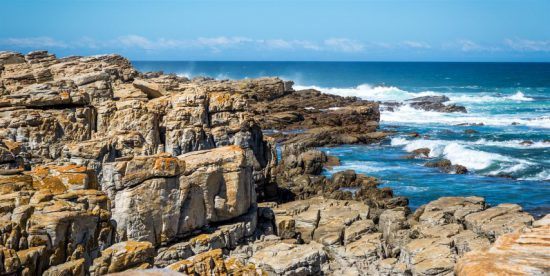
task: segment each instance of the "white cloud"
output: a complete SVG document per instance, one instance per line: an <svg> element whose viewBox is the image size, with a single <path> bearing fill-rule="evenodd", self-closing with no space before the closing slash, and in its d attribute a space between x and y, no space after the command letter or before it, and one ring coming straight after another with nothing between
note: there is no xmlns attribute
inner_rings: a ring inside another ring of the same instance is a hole
<svg viewBox="0 0 550 276"><path fill-rule="evenodd" d="M50 37L28 37L26 38L14 38L0 39L0 45L4 45L17 47L28 48L65 48L69 46L65 42L56 40Z"/></svg>
<svg viewBox="0 0 550 276"><path fill-rule="evenodd" d="M458 40L442 44L441 50L456 50L464 52L498 52L503 50L501 45L486 45L467 39Z"/></svg>
<svg viewBox="0 0 550 276"><path fill-rule="evenodd" d="M151 50L160 46L159 44L155 43L144 37L136 35L129 35L125 36L117 37L116 42L124 47L131 48L133 47L140 48L148 50Z"/></svg>
<svg viewBox="0 0 550 276"><path fill-rule="evenodd" d="M260 46L264 46L273 49L285 49L290 50L299 49L314 50L319 51L323 49L317 43L305 40L294 40L274 39L270 39L268 40L258 40L254 41Z"/></svg>
<svg viewBox="0 0 550 276"><path fill-rule="evenodd" d="M364 44L361 43L357 41L344 38L332 38L324 41L324 44L328 49L337 51L348 52L361 52L364 48Z"/></svg>
<svg viewBox="0 0 550 276"><path fill-rule="evenodd" d="M430 49L431 47L431 45L425 42L419 41L403 41L401 44L405 47L409 48L426 49Z"/></svg>
<svg viewBox="0 0 550 276"><path fill-rule="evenodd" d="M507 46L516 51L529 52L550 52L550 40L536 40L516 39L506 39L504 42Z"/></svg>
<svg viewBox="0 0 550 276"><path fill-rule="evenodd" d="M465 52L476 51L480 51L484 49L484 47L483 47L475 42L474 42L470 40L459 40L458 43L461 50L461 51Z"/></svg>
<svg viewBox="0 0 550 276"><path fill-rule="evenodd" d="M269 50L274 51L324 51L348 53L357 53L367 50L430 49L446 51L477 52L500 52L504 51L521 52L550 52L550 40L506 39L500 44L486 45L467 39L462 39L445 43L435 46L422 41L408 40L392 43L369 41L359 41L346 38L332 38L320 41L305 40L271 39L255 39L247 37L234 36L201 37L193 39L175 39L161 38L153 39L138 35L131 34L108 40L99 40L89 37L84 37L71 41L58 40L51 37L0 38L0 46L5 46L17 48L27 48L42 49L63 48L106 49L114 51L118 49L131 48L149 51L162 50L201 49L219 52L225 49L247 49L257 51Z"/></svg>

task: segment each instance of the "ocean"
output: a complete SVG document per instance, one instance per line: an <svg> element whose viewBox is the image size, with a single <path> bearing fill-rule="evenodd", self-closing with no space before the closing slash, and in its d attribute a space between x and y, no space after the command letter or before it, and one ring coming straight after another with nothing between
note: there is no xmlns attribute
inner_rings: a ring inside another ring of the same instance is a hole
<svg viewBox="0 0 550 276"><path fill-rule="evenodd" d="M350 169L380 178L384 186L392 187L396 195L408 196L412 209L442 196L483 196L489 204L516 203L536 216L550 213L550 63L488 63L352 62L191 62L169 61L133 61L134 66L141 71L163 71L189 77L207 76L219 79L236 79L275 76L295 82L295 89L314 88L323 92L345 96L356 96L367 100L403 102L417 96L442 95L449 97L451 103L465 106L468 113L441 113L417 110L404 105L392 111L381 111L381 129L396 130L399 134L378 145L353 145L325 148L321 150L341 158L342 164L324 173L328 175L341 170ZM448 159L454 164L466 166L470 172L464 175L446 174L437 169L424 167L425 159L404 159L405 155L418 148L430 148L430 157ZM418 132L422 138L412 138L407 133Z"/></svg>

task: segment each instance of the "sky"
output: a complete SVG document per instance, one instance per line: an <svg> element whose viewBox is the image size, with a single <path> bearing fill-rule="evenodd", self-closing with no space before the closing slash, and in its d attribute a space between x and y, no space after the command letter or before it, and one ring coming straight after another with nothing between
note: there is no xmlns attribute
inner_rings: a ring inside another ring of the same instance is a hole
<svg viewBox="0 0 550 276"><path fill-rule="evenodd" d="M174 0L98 0L94 1L76 0L0 0L0 50L11 50L25 53L36 49L45 49L59 56L117 53L135 60L218 60L331 61L525 61L550 62L550 0L368 0L364 1L338 0L311 1L305 0L178 1Z"/></svg>

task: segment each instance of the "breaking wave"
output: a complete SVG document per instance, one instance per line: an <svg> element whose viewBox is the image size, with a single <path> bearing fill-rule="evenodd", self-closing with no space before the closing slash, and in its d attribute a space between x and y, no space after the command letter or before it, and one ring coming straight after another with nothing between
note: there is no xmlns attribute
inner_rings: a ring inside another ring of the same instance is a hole
<svg viewBox="0 0 550 276"><path fill-rule="evenodd" d="M420 139L410 140L400 137L396 137L391 140L391 146L401 146L406 152L411 152L417 149L424 148L430 149L429 157L436 158L445 158L455 165L457 164L465 166L469 169L487 175L493 175L508 174L513 175L529 169L530 165L536 165L530 161L476 149L473 145L477 145L481 141L471 142L457 141L435 140ZM507 142L494 142L498 144L517 145L514 141L509 141Z"/></svg>

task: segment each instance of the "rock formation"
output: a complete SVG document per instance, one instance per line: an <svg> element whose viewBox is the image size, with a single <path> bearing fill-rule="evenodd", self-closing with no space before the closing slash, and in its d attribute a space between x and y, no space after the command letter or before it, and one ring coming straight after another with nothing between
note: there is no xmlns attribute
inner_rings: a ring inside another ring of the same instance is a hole
<svg viewBox="0 0 550 276"><path fill-rule="evenodd" d="M503 271L547 273L547 220L535 221L517 205L506 204L490 207L479 197L440 198L412 212L405 197L394 197L391 189L378 187L378 179L350 171L337 172L330 177L323 175L324 168L338 162L314 147L328 145L379 142L389 133L378 130L379 104L358 99L323 94L314 90L293 91L292 83L275 78L229 81L200 78L191 80L173 75L137 72L126 59L117 55L58 58L44 50L23 54L0 51L0 255L0 273L8 275L102 275L109 273L155 275L338 275L446 275L451 273L468 274L489 267L503 266ZM536 261L528 257L532 252L524 241L536 243ZM430 152L422 151L414 154L427 156Z"/></svg>

